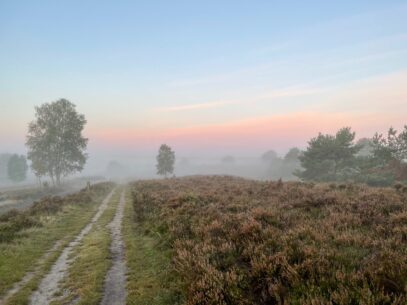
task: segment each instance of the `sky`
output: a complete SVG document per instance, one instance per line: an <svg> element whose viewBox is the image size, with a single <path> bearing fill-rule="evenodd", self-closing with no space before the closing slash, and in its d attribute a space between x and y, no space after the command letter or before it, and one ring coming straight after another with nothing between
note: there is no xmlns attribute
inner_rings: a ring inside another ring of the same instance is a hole
<svg viewBox="0 0 407 305"><path fill-rule="evenodd" d="M400 130L407 121L407 1L235 1L10 1L0 0L0 152L25 152L24 142L28 124L34 117L34 107L63 97L76 104L79 112L85 114L88 122L84 133L89 139L89 156L100 154L150 156L164 142L172 146L178 154L199 156L228 154L256 156L271 148L283 154L292 146L306 147L307 141L319 132L332 133L344 126L351 126L359 137L372 136L376 131L385 132L391 125Z"/></svg>

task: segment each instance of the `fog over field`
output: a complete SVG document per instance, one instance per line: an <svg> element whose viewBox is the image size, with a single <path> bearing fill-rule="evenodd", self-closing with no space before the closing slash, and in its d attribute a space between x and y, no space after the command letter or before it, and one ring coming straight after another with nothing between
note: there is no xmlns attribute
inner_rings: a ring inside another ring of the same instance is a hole
<svg viewBox="0 0 407 305"><path fill-rule="evenodd" d="M282 1L176 0L100 1L0 0L0 305L407 305L407 2L403 0Z"/></svg>
<svg viewBox="0 0 407 305"><path fill-rule="evenodd" d="M71 174L131 177L155 177L155 158L160 144L167 143L176 153L175 175L202 174L228 174L261 179L291 178L289 174L261 161L261 155L270 150L276 151L281 159L293 146L305 151L309 140L319 134L333 134L343 127L351 127L356 134L355 140L373 137L375 133L386 134L390 126L401 132L406 122L407 41L405 16L407 9L404 1L380 1L337 4L333 5L317 1L308 4L296 3L296 13L291 14L292 5L260 2L233 4L211 2L205 5L163 3L159 5L128 3L112 6L91 1L78 8L76 3L55 6L47 1L41 4L4 2L0 3L0 104L0 153L27 155L26 137L29 123L34 119L35 107L64 98L76 105L76 111L86 117L82 136L88 139L86 150L88 157L81 172ZM108 165L117 161L122 170L108 173ZM226 165L220 160L231 155L235 160ZM0 184L10 184L3 180L4 168L0 168ZM29 169L27 179L31 182L34 178Z"/></svg>

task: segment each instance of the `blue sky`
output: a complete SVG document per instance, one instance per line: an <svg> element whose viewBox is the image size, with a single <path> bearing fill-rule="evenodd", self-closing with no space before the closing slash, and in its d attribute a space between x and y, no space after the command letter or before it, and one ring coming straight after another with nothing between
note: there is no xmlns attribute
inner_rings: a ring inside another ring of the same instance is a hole
<svg viewBox="0 0 407 305"><path fill-rule="evenodd" d="M354 126L363 136L392 125L400 127L407 116L407 93L403 88L407 83L407 1L114 1L0 1L0 144L0 150L22 150L28 121L33 118L33 106L63 97L72 100L88 118L87 133L97 147L116 145L124 149L139 141L143 145L152 147L169 138L186 151L191 139L202 134L211 138L210 130L244 129L246 125L266 124L265 130L280 129L282 136L290 136L291 140L274 137L276 149L283 150L296 143L303 145L311 134L320 131L328 132L344 123ZM333 118L324 123L305 128L308 132L299 137L292 136L287 126L281 123L283 116L300 130L310 117ZM224 149L246 148L243 138L226 144ZM272 136L268 143L259 140L252 146L257 150L274 144ZM208 141L207 147L230 141L225 139L219 142ZM263 134L249 137L262 138Z"/></svg>

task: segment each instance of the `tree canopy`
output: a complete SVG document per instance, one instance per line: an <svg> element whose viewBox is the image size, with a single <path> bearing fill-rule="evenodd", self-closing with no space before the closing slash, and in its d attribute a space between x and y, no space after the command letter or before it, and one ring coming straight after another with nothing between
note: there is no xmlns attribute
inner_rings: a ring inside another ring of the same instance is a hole
<svg viewBox="0 0 407 305"><path fill-rule="evenodd" d="M234 164L236 160L235 161L235 157L230 155L227 155L223 157L222 156L221 163L226 164Z"/></svg>
<svg viewBox="0 0 407 305"><path fill-rule="evenodd" d="M373 138L374 156L384 162L394 161L401 162L407 159L407 124L401 133L398 134L397 130L391 127L388 132L386 137L381 134L377 134L377 132Z"/></svg>
<svg viewBox="0 0 407 305"><path fill-rule="evenodd" d="M14 154L9 158L7 168L8 178L14 182L20 182L25 180L26 178L28 166L27 163L25 156L21 155L21 156Z"/></svg>
<svg viewBox="0 0 407 305"><path fill-rule="evenodd" d="M77 112L74 104L65 99L61 99L54 102L44 104L35 108L35 120L30 123L29 126L26 144L28 148L28 159L31 160L31 167L35 174L39 177L47 175L51 177L52 181L60 184L61 178L77 171L82 171L87 158L85 151L88 140L82 136L82 132L86 123L85 116Z"/></svg>
<svg viewBox="0 0 407 305"><path fill-rule="evenodd" d="M264 163L265 162L269 163L274 161L278 159L279 159L278 154L273 150L269 150L262 154L261 159Z"/></svg>
<svg viewBox="0 0 407 305"><path fill-rule="evenodd" d="M341 180L341 178L347 170L351 170L351 167L355 159L355 155L357 154L361 147L354 143L355 137L355 133L351 131L350 127L341 128L335 135L324 135L320 133L317 137L311 139L308 143L308 147L299 158L304 171L297 171L296 175L304 180L325 181L334 181Z"/></svg>
<svg viewBox="0 0 407 305"><path fill-rule="evenodd" d="M1 153L0 156L0 180L9 178L8 177L8 164L9 160L12 155L13 154L5 153Z"/></svg>
<svg viewBox="0 0 407 305"><path fill-rule="evenodd" d="M160 175L167 177L168 174L172 174L174 170L175 154L175 153L171 148L171 147L165 144L162 144L159 149L159 150L158 154L156 158L157 162L156 169L157 167L157 174Z"/></svg>

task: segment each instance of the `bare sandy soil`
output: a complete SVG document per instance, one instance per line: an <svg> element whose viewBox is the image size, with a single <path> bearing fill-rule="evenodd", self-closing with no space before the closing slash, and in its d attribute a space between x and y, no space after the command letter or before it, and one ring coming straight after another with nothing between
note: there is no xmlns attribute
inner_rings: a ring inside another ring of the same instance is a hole
<svg viewBox="0 0 407 305"><path fill-rule="evenodd" d="M125 204L125 192L123 189L119 204L117 208L115 216L113 220L109 225L112 236L112 242L110 248L112 259L112 266L106 275L102 305L124 305L126 300L126 268L124 248L124 243L122 237L122 232L121 230Z"/></svg>

